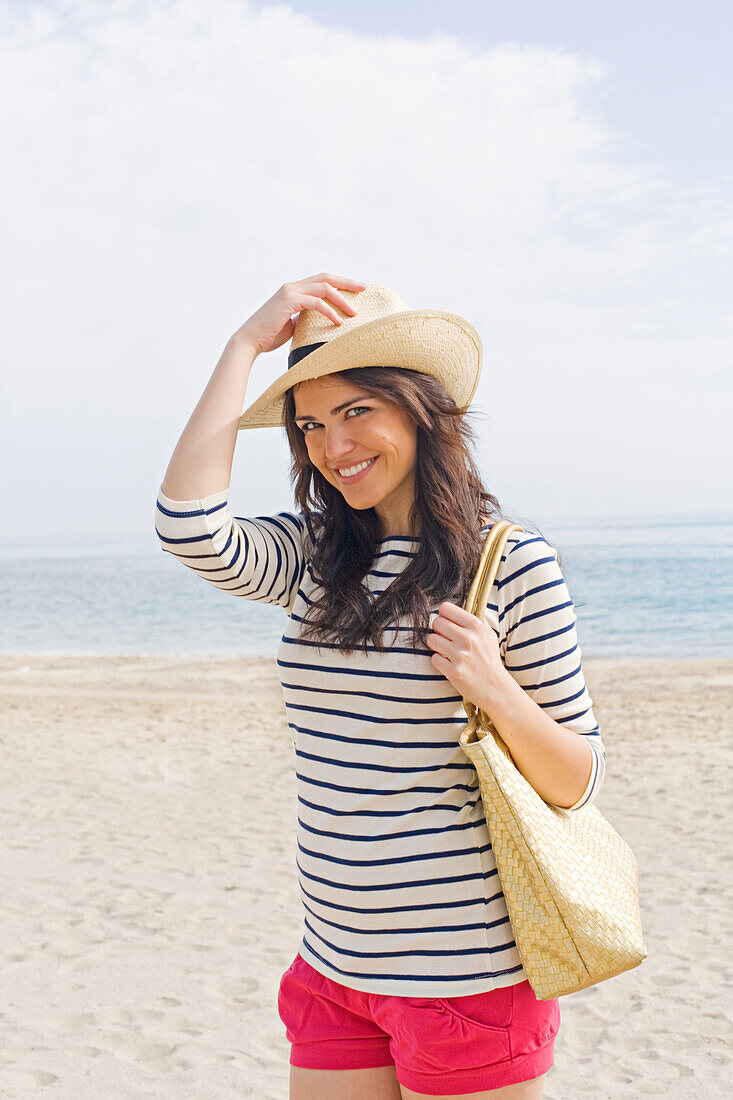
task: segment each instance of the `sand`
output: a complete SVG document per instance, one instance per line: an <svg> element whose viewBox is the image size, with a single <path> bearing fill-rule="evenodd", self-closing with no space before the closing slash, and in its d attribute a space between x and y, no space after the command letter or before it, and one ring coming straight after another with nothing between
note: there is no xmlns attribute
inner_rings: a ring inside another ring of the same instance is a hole
<svg viewBox="0 0 733 1100"><path fill-rule="evenodd" d="M288 1046L276 1006L278 980L297 952L302 922L296 875L294 761L274 659L0 656L2 755L0 961L0 1097L57 1097L71 1100L288 1098ZM584 669L608 752L608 774L596 804L633 848L639 863L642 918L649 958L635 970L560 1000L562 1022L544 1100L620 1100L662 1096L672 1100L728 1098L733 1071L731 950L733 911L730 834L733 659L635 660L584 657Z"/></svg>

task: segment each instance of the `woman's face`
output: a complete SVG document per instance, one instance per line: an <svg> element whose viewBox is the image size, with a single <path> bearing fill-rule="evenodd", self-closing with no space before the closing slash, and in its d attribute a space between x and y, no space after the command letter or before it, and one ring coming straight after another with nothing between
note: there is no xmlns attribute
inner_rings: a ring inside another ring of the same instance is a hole
<svg viewBox="0 0 733 1100"><path fill-rule="evenodd" d="M417 448L417 428L404 411L384 398L372 395L336 375L328 375L321 378L305 380L294 387L295 419L304 436L310 460L326 480L340 491L349 505L355 509L374 508L380 519L385 537L396 534L411 535L408 519L414 496L414 476ZM364 460L372 460L371 465L351 477L343 477L343 470L362 464Z"/></svg>

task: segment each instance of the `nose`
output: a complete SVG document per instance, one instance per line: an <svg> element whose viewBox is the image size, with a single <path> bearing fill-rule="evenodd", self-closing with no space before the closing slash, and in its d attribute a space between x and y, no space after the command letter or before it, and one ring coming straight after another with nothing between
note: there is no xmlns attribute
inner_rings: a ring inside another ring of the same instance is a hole
<svg viewBox="0 0 733 1100"><path fill-rule="evenodd" d="M340 465L347 465L350 457L358 452L358 447L348 430L335 429L326 435L324 454L325 460L329 466Z"/></svg>

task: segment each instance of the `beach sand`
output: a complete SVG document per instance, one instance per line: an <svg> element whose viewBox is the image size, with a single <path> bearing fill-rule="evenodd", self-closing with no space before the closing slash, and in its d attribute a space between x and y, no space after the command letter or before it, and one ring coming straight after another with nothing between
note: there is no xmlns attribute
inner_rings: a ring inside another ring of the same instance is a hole
<svg viewBox="0 0 733 1100"><path fill-rule="evenodd" d="M277 1011L277 985L300 945L301 913L296 876L294 759L274 659L49 656L0 656L2 747L0 965L1 981L0 1097L62 1097L72 1100L288 1098L288 1044ZM641 908L648 958L639 968L560 1000L562 1021L544 1100L637 1100L642 1097L692 1100L728 1097L733 1077L731 971L733 900L730 844L733 659L635 660L584 657L584 669L608 754L606 782L595 803L634 850L639 863Z"/></svg>

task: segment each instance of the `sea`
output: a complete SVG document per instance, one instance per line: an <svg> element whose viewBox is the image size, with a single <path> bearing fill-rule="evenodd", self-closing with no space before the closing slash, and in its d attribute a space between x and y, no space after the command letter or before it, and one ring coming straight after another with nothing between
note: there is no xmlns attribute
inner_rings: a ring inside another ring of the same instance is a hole
<svg viewBox="0 0 733 1100"><path fill-rule="evenodd" d="M154 530L143 534L64 538L0 538L0 654L94 655L273 656L287 622L287 612L279 607L236 598L210 585L162 550ZM582 656L693 657L733 657L733 512L668 515L536 520L525 526L538 531L559 551L561 565L575 608Z"/></svg>

